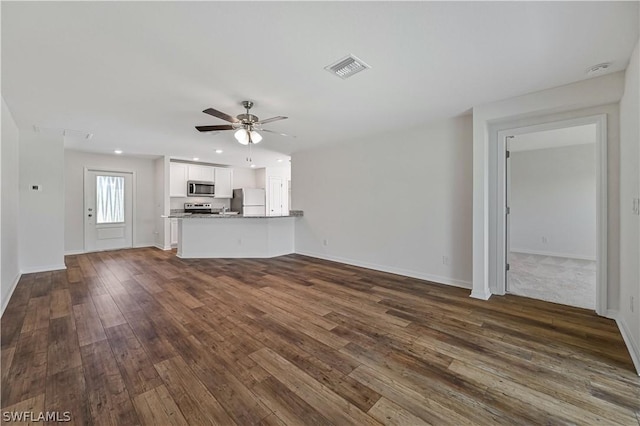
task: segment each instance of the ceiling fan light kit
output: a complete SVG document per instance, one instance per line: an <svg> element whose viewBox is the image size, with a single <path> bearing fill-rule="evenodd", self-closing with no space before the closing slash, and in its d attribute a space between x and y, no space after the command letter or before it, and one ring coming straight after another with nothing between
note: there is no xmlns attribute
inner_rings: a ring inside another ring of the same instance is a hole
<svg viewBox="0 0 640 426"><path fill-rule="evenodd" d="M259 133L254 130L250 130L242 128L235 132L234 137L240 144L244 145L248 145L249 143L256 144L260 142L263 138Z"/></svg>

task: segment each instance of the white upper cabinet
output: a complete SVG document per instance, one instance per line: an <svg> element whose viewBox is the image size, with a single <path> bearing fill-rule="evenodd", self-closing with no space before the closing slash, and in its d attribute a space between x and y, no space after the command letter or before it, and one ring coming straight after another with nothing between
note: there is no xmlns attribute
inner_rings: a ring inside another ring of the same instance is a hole
<svg viewBox="0 0 640 426"><path fill-rule="evenodd" d="M215 182L214 177L214 167L201 165L188 164L188 180L192 181Z"/></svg>
<svg viewBox="0 0 640 426"><path fill-rule="evenodd" d="M170 197L187 197L187 181L215 182L215 198L232 198L233 194L233 169L229 168L219 168L211 166L200 165L176 162L170 162Z"/></svg>
<svg viewBox="0 0 640 426"><path fill-rule="evenodd" d="M188 169L187 164L183 163L171 162L170 165L170 197L187 197L187 183Z"/></svg>
<svg viewBox="0 0 640 426"><path fill-rule="evenodd" d="M233 169L229 168L215 168L215 187L214 198L232 198L233 194Z"/></svg>

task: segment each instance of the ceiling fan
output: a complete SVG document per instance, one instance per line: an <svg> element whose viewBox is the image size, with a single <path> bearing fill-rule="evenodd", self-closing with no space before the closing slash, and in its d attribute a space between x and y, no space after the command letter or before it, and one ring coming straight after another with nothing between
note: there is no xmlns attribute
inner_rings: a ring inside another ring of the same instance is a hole
<svg viewBox="0 0 640 426"><path fill-rule="evenodd" d="M261 121L257 116L250 113L250 109L255 105L252 101L243 101L242 106L246 109L246 113L238 115L234 117L212 108L205 109L203 112L231 123L232 124L218 125L196 126L196 129L201 132L228 130L236 130L234 136L239 143L245 145L257 144L262 140L262 136L257 131L279 134L283 136L292 136L262 128L264 124L286 119L289 117L282 116L278 116L270 118Z"/></svg>

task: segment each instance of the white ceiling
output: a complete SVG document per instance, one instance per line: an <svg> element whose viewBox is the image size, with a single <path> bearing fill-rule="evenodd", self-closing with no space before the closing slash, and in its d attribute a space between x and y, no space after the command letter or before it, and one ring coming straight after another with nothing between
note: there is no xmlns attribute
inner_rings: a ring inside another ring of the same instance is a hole
<svg viewBox="0 0 640 426"><path fill-rule="evenodd" d="M233 140L232 131L201 135L193 126L226 123L200 112L210 106L233 115L241 112L240 102L246 99L256 101L252 112L262 118L283 114L291 118L264 127L298 136L295 140L267 133L253 156L256 165L277 165L276 160L297 150L423 124L436 119L463 114L475 105L586 79L585 68L601 62L613 61L609 73L624 69L638 37L638 2L130 2L2 2L2 94L22 131L31 131L34 124L46 129L70 129L65 144L69 148L109 153L118 148L129 154L160 155L245 166L246 149ZM322 68L352 52L373 68L342 81ZM94 133L93 139L86 141L84 133ZM218 156L212 152L217 148L226 151Z"/></svg>
<svg viewBox="0 0 640 426"><path fill-rule="evenodd" d="M509 148L513 152L534 150L586 144L596 144L597 129L595 124L588 124L590 125L577 126L551 130L535 132L515 136Z"/></svg>

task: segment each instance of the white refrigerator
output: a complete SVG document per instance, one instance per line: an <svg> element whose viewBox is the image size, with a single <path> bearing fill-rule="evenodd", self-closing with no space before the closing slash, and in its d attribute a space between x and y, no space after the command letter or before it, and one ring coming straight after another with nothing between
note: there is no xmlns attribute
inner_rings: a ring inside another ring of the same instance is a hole
<svg viewBox="0 0 640 426"><path fill-rule="evenodd" d="M234 211L238 211L245 216L266 216L266 197L264 189L247 188L233 189L233 197L231 201L231 209Z"/></svg>

